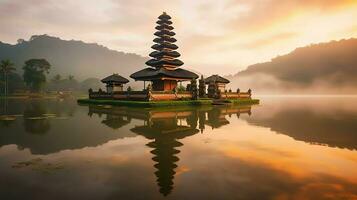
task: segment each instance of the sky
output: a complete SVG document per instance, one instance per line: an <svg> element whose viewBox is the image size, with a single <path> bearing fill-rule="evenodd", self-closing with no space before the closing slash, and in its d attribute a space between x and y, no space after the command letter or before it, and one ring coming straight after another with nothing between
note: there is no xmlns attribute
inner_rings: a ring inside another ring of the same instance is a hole
<svg viewBox="0 0 357 200"><path fill-rule="evenodd" d="M182 55L181 59L185 62L185 67L206 73L225 74L223 75L233 74L245 69L248 65L268 61L276 56L285 54L299 47L311 44L346 38L357 37L357 0L212 0L82 0L0 0L0 41L14 44L20 38L28 40L32 35L39 35L46 34L68 40L81 40L85 42L96 43L106 46L111 49L148 56L151 51L155 23L159 15L164 11L171 15L175 29L178 49Z"/></svg>

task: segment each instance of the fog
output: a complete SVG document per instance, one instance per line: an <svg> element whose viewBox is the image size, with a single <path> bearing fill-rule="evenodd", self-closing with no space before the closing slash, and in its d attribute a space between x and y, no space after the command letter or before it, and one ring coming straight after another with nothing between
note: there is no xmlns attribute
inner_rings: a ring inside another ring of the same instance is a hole
<svg viewBox="0 0 357 200"><path fill-rule="evenodd" d="M235 91L238 87L243 91L249 90L249 88L253 90L253 93L260 94L299 94L303 95L306 94L310 95L327 94L357 94L357 84L353 82L348 82L336 81L336 78L332 76L332 77L317 78L311 83L306 83L304 84L285 81L280 80L271 75L267 75L262 73L258 73L247 76L242 76L228 77L232 82L227 86L228 90L230 88Z"/></svg>

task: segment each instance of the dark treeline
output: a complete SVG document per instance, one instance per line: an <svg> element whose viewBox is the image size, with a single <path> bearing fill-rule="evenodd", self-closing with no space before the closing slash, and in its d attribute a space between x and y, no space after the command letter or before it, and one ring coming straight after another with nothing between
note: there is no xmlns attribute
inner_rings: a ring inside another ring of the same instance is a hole
<svg viewBox="0 0 357 200"><path fill-rule="evenodd" d="M101 85L100 80L96 78L89 78L82 81L77 81L76 77L72 75L62 75L58 74L52 77L49 77L49 73L51 69L51 64L45 59L30 59L25 62L22 67L23 70L21 74L16 70L16 66L11 60L5 59L0 61L0 94L2 95L18 93L32 92L39 93L37 92L66 91L86 91L90 88L98 89Z"/></svg>

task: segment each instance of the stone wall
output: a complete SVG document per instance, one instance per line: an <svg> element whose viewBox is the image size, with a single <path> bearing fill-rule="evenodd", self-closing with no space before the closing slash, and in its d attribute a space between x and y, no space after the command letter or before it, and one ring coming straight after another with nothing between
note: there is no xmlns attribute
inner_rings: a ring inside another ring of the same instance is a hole
<svg viewBox="0 0 357 200"><path fill-rule="evenodd" d="M149 91L151 92L145 91L124 91L111 93L107 93L103 91L100 91L96 92L90 92L89 94L89 98L92 99L106 99L123 100L144 101L156 101L175 100L179 100L192 99L192 95L191 92L184 91L180 92L168 91L163 92L161 91Z"/></svg>
<svg viewBox="0 0 357 200"><path fill-rule="evenodd" d="M92 99L122 100L145 101L156 101L179 100L184 100L193 99L193 91L152 91L148 90L142 91L119 91L111 93L108 93L101 90L97 92L89 91L89 98ZM239 92L241 91L233 92L219 92L221 91L215 93L215 96L209 96L210 98L221 99L230 99L247 98L251 98L251 91L245 92Z"/></svg>

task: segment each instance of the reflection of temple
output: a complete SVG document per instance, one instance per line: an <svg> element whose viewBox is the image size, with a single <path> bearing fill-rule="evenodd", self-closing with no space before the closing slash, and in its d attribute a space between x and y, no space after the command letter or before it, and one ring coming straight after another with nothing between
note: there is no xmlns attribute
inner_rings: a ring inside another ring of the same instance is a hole
<svg viewBox="0 0 357 200"><path fill-rule="evenodd" d="M249 115L251 115L251 107L249 106L246 107L221 107L223 108L218 107L214 108L209 112L207 114L207 120L205 120L204 124L208 125L213 128L212 129L221 127L222 126L229 124L229 122L226 118L226 116L227 114L230 118L232 114L236 114L236 115L239 119L240 115L241 114L246 113Z"/></svg>
<svg viewBox="0 0 357 200"><path fill-rule="evenodd" d="M19 112L23 112L26 117L35 117L41 114L48 113L52 113L62 117L73 116L74 119L60 121L61 128L55 128L47 130L45 124L40 119L35 128L30 132L25 130L23 126L29 126L25 123L18 120L14 122L23 124L17 126L5 127L0 124L0 146L11 144L15 144L23 148L28 148L32 154L41 154L45 155L63 150L76 149L97 146L108 142L108 141L141 135L150 140L151 140L147 145L151 150L156 171L155 173L160 192L164 195L168 195L172 191L174 184L174 178L180 151L179 147L183 145L181 139L185 138L204 131L206 126L217 128L228 124L227 115L239 115L241 113L250 113L250 107L223 106L181 107L168 108L164 111L163 108L155 109L140 109L120 107L111 107L91 105L88 108L88 115L94 117L92 118L73 112L71 104L64 102L56 103L53 105L42 101L39 106L32 103L23 107ZM121 131L122 127L131 125L134 120L142 125L136 126L129 131ZM39 133L43 129L49 131L34 136L33 133ZM78 126L79 121L88 126ZM117 131L107 131L108 127ZM47 121L56 120L52 118L48 118ZM88 129L89 124L92 129ZM52 125L57 126L54 122Z"/></svg>
<svg viewBox="0 0 357 200"><path fill-rule="evenodd" d="M129 124L131 118L140 119L144 121L144 125L132 128L131 131L153 141L150 142L146 145L154 150L150 151L155 156L151 159L157 163L153 166L158 170L154 173L157 177L157 181L160 188L160 193L166 196L170 193L173 188L173 181L175 173L176 163L179 159L176 155L180 152L177 148L183 145L183 144L177 140L196 134L200 131L196 129L197 123L197 115L193 115L194 111L162 111L140 110L117 108L105 109L98 107L90 106L90 114L96 113L106 114L106 119L101 122L112 128L121 125L127 121Z"/></svg>
<svg viewBox="0 0 357 200"><path fill-rule="evenodd" d="M131 120L130 116L125 116L125 112L123 112L121 108L119 111L119 113L116 113L111 110L107 109L105 109L95 106L90 106L89 109L88 115L91 116L95 113L101 116L104 114L106 115L104 120L102 120L102 123L109 127L113 129L118 129L130 123L131 121Z"/></svg>
<svg viewBox="0 0 357 200"><path fill-rule="evenodd" d="M130 119L133 118L143 120L143 125L137 126L131 129L131 131L144 137L151 140L153 140L146 145L152 149L151 153L155 156L151 159L155 162L154 167L157 169L155 173L160 192L165 196L171 193L174 184L173 180L179 159L178 155L180 152L179 147L183 145L179 140L193 135L199 133L199 129L203 132L206 125L216 128L223 126L230 123L224 116L235 114L239 117L240 113L246 113L250 114L251 107L230 107L220 106L218 107L184 108L183 109L177 108L174 110L146 110L130 109L116 108L108 109L106 110L119 118L121 116L125 116ZM95 107L90 109L94 111Z"/></svg>
<svg viewBox="0 0 357 200"><path fill-rule="evenodd" d="M148 139L154 140L146 145L154 149L150 152L155 155L152 159L157 163L153 166L158 170L154 173L157 177L157 181L160 188L160 192L165 196L169 194L173 188L173 181L175 173L176 163L179 159L176 155L181 152L175 148L184 145L177 140L193 135L199 132L195 125L190 124L184 125L180 125L179 122L183 119L178 115L168 112L167 113L163 112L164 113L157 113L156 112L157 116L150 116L146 122L144 126L138 126L130 130L136 133L142 135ZM187 120L188 124L191 121ZM187 114L191 114L189 111ZM180 114L185 115L185 113ZM167 116L172 116L168 118ZM193 120L196 122L198 120Z"/></svg>
<svg viewBox="0 0 357 200"><path fill-rule="evenodd" d="M128 122L132 119L137 119L143 121L143 125L136 126L130 130L151 140L147 145L151 149L151 153L155 156L151 159L155 162L154 167L157 169L155 173L160 192L165 196L169 194L173 190L175 170L178 166L176 164L179 160L178 154L180 153L179 147L183 145L179 140L196 134L205 130L205 126L209 126L213 128L218 128L223 126L229 124L227 116L235 115L238 117L244 113L251 114L251 106L246 106L242 107L238 106L197 107L169 108L165 110L159 109L151 109L147 110L116 107L107 108L98 106L91 105L89 114L97 113L98 115L106 114L105 120L101 121L109 127L114 128Z"/></svg>

